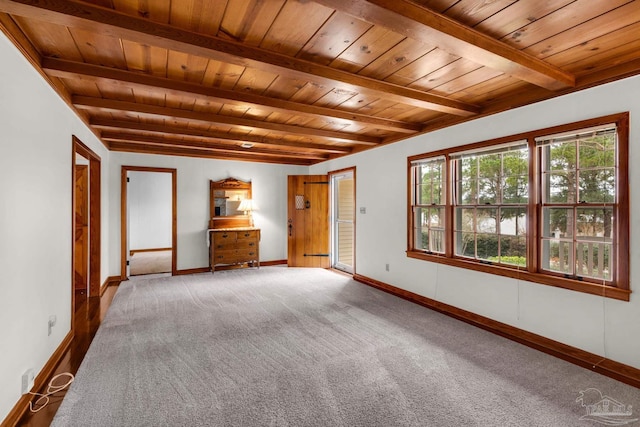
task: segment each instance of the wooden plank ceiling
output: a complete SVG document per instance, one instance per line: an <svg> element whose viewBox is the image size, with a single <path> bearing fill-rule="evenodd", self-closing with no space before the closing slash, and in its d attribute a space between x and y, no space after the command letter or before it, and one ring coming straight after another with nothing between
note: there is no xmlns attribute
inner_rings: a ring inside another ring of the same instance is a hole
<svg viewBox="0 0 640 427"><path fill-rule="evenodd" d="M169 0L0 0L0 27L87 122L110 150L307 165L393 142L439 128L640 73L640 2L631 0Z"/></svg>

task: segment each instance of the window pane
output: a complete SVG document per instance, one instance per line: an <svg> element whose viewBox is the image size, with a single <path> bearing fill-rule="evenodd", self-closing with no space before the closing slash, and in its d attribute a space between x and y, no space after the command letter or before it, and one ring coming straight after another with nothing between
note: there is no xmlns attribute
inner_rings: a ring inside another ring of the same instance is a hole
<svg viewBox="0 0 640 427"><path fill-rule="evenodd" d="M477 200L478 192L478 182L475 178L473 179L466 179L458 182L458 199L457 203L460 205L469 204L476 204Z"/></svg>
<svg viewBox="0 0 640 427"><path fill-rule="evenodd" d="M475 209L471 208L456 208L456 223L455 230L459 231L474 232L475 230Z"/></svg>
<svg viewBox="0 0 640 427"><path fill-rule="evenodd" d="M471 157L469 158L462 158L456 161L457 167L457 182L458 204L475 204L477 199L477 157Z"/></svg>
<svg viewBox="0 0 640 427"><path fill-rule="evenodd" d="M573 209L561 208L545 208L543 211L543 237L552 237L557 239L562 238L572 238L573 236L574 223L573 214Z"/></svg>
<svg viewBox="0 0 640 427"><path fill-rule="evenodd" d="M444 208L431 208L415 208L414 224L416 225L415 232L414 243L415 249L437 252L444 252Z"/></svg>
<svg viewBox="0 0 640 427"><path fill-rule="evenodd" d="M455 239L456 243L455 247L456 255L464 256L468 257L475 258L475 233L459 232L455 232Z"/></svg>
<svg viewBox="0 0 640 427"><path fill-rule="evenodd" d="M503 175L509 176L512 175L528 175L528 165L529 161L528 150L526 147L516 151L511 151L504 153L503 158Z"/></svg>
<svg viewBox="0 0 640 427"><path fill-rule="evenodd" d="M581 169L590 168L600 168L615 167L615 149L616 135L612 133L610 134L596 136L583 140L579 140L579 160Z"/></svg>
<svg viewBox="0 0 640 427"><path fill-rule="evenodd" d="M598 169L580 170L579 175L579 197L581 202L594 203L615 203L615 196L616 192L615 183L615 168L609 168L607 169Z"/></svg>
<svg viewBox="0 0 640 427"><path fill-rule="evenodd" d="M495 154L491 154L479 156L479 169L478 176L481 178L486 178L495 181L500 177L502 170L502 157L500 153Z"/></svg>
<svg viewBox="0 0 640 427"><path fill-rule="evenodd" d="M542 263L542 267L550 271L574 275L573 274L574 258L573 243L569 241L543 239Z"/></svg>
<svg viewBox="0 0 640 427"><path fill-rule="evenodd" d="M503 184L502 182L503 190L503 203L508 204L526 204L528 201L528 175L508 175L503 178Z"/></svg>
<svg viewBox="0 0 640 427"><path fill-rule="evenodd" d="M477 241L477 258L485 260L497 260L499 255L498 244L498 237L496 234L492 234L478 233L476 237Z"/></svg>
<svg viewBox="0 0 640 427"><path fill-rule="evenodd" d="M417 166L417 176L419 181L416 185L416 194L417 204L441 204L443 201L444 175L444 161L433 161Z"/></svg>
<svg viewBox="0 0 640 427"><path fill-rule="evenodd" d="M559 142L550 144L544 147L546 163L545 171L561 171L574 170L577 168L576 143L574 140L569 142Z"/></svg>
<svg viewBox="0 0 640 427"><path fill-rule="evenodd" d="M500 213L500 235L521 236L526 235L526 229L527 225L526 216L526 208L501 208Z"/></svg>
<svg viewBox="0 0 640 427"><path fill-rule="evenodd" d="M444 208L438 207L432 207L427 210L427 222L430 228L444 228Z"/></svg>
<svg viewBox="0 0 640 427"><path fill-rule="evenodd" d="M337 258L338 262L345 265L353 266L353 245L354 225L353 223L343 222L337 223L339 240L340 244L336 245L338 253Z"/></svg>
<svg viewBox="0 0 640 427"><path fill-rule="evenodd" d="M544 173L544 198L545 202L554 203L576 203L576 173L573 169L569 171L549 173Z"/></svg>
<svg viewBox="0 0 640 427"><path fill-rule="evenodd" d="M499 176L491 179L483 178L478 179L478 204L497 204L499 198L500 180Z"/></svg>
<svg viewBox="0 0 640 427"><path fill-rule="evenodd" d="M576 217L577 221L576 226L576 234L579 240L602 241L613 238L613 209L604 207L602 208L578 208Z"/></svg>
<svg viewBox="0 0 640 427"><path fill-rule="evenodd" d="M414 208L414 245L415 249L425 250L428 246L428 223L427 221L428 213L426 208Z"/></svg>
<svg viewBox="0 0 640 427"><path fill-rule="evenodd" d="M601 242L578 242L576 245L576 275L578 276L602 279L607 280L611 280L611 259L612 245Z"/></svg>
<svg viewBox="0 0 640 427"><path fill-rule="evenodd" d="M526 259L526 238L524 237L501 236L500 241L500 255L499 262L505 264L513 265L522 267L526 267L527 264Z"/></svg>
<svg viewBox="0 0 640 427"><path fill-rule="evenodd" d="M497 220L497 208L478 208L476 212L476 231L484 233L497 233L497 228L496 224Z"/></svg>

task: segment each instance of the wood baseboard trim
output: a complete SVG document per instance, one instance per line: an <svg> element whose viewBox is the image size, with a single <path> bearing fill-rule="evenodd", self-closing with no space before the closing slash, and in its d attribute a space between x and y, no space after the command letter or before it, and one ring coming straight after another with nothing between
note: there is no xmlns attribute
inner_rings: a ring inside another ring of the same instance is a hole
<svg viewBox="0 0 640 427"><path fill-rule="evenodd" d="M203 268L198 268L179 270L175 271L175 275L184 275L211 272L211 269L208 267L201 267ZM284 260L260 261L260 266L267 266L284 265L288 264L286 259ZM217 266L216 271L226 270L230 269L239 268L243 268L243 266L238 266L232 265L230 266Z"/></svg>
<svg viewBox="0 0 640 427"><path fill-rule="evenodd" d="M100 296L102 296L106 290L108 286L117 286L121 283L121 279L120 276L110 276L105 279L105 280L100 289Z"/></svg>
<svg viewBox="0 0 640 427"><path fill-rule="evenodd" d="M170 251L173 249L170 247L166 248L157 248L141 249L129 250L130 256L134 255L135 253L152 252L166 251Z"/></svg>
<svg viewBox="0 0 640 427"><path fill-rule="evenodd" d="M326 269L337 274L353 278L354 274L338 269L331 267L330 267Z"/></svg>
<svg viewBox="0 0 640 427"><path fill-rule="evenodd" d="M617 380L635 387L640 388L640 369L635 368L559 342L483 316L437 301L359 274L354 274L354 280L423 306L509 339L577 365Z"/></svg>
<svg viewBox="0 0 640 427"><path fill-rule="evenodd" d="M68 349L73 339L73 331L68 333L43 367L40 372L35 378L34 383L33 392L42 393L45 389L56 368L59 364L62 358ZM21 397L2 423L1 422L0 427L15 427L29 408L29 403L35 396L26 394Z"/></svg>
<svg viewBox="0 0 640 427"><path fill-rule="evenodd" d="M204 267L200 268L194 268L190 269L176 270L174 275L183 275L196 274L209 272L211 271L209 267Z"/></svg>
<svg viewBox="0 0 640 427"><path fill-rule="evenodd" d="M264 261L260 261L260 266L269 266L284 265L288 264L288 262L285 258L284 260L280 260Z"/></svg>

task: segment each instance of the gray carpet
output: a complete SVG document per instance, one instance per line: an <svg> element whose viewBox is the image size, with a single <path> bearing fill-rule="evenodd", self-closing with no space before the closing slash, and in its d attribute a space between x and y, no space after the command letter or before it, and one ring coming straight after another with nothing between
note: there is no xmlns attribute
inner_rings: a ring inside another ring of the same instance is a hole
<svg viewBox="0 0 640 427"><path fill-rule="evenodd" d="M640 410L640 390L602 376L382 292L326 270L270 267L123 282L54 420L52 426L522 426L602 426L605 416L588 417L585 405L597 402L600 394ZM639 417L633 415L607 415L626 422Z"/></svg>

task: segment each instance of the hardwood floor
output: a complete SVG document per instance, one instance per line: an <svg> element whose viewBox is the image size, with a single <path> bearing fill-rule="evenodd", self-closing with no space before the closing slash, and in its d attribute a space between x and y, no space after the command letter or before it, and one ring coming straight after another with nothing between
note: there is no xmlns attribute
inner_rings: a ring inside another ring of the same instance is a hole
<svg viewBox="0 0 640 427"><path fill-rule="evenodd" d="M87 298L86 292L76 292L75 301L74 336L69 348L52 376L65 372L76 373L88 349L91 342L109 307L118 287L113 285L107 288L101 297L93 297ZM37 413L33 413L27 410L16 426L35 427L46 427L50 425L64 397L66 389L50 396L50 403ZM47 378L47 384L51 380ZM38 398L34 396L34 401Z"/></svg>

